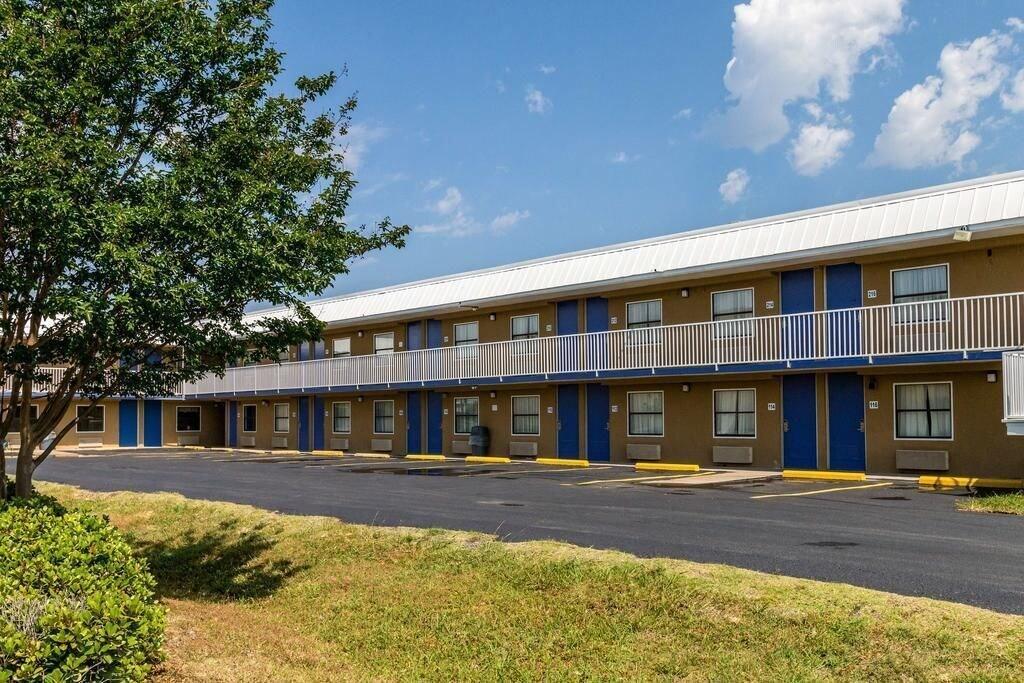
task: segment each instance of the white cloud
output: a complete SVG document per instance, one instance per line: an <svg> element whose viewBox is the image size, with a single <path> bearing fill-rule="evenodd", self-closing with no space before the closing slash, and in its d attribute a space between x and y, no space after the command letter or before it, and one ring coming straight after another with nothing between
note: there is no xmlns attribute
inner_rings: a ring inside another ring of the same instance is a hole
<svg viewBox="0 0 1024 683"><path fill-rule="evenodd" d="M1024 69L1020 69L1015 76L1010 84L1008 89L1001 93L1001 101L1005 109L1015 113L1024 112Z"/></svg>
<svg viewBox="0 0 1024 683"><path fill-rule="evenodd" d="M526 94L524 99L526 103L528 111L532 113L543 114L550 110L552 106L551 100L545 96L542 92L531 85L526 87Z"/></svg>
<svg viewBox="0 0 1024 683"><path fill-rule="evenodd" d="M498 93L501 94L505 93L507 88L503 80L499 79L495 81L495 88Z"/></svg>
<svg viewBox="0 0 1024 683"><path fill-rule="evenodd" d="M673 120L677 120L688 119L692 116L692 108L683 108L676 112L673 116Z"/></svg>
<svg viewBox="0 0 1024 683"><path fill-rule="evenodd" d="M528 210L522 211L517 210L504 213L497 216L491 221L490 226L493 231L498 232L502 232L512 227L521 221L530 218L530 213Z"/></svg>
<svg viewBox="0 0 1024 683"><path fill-rule="evenodd" d="M1024 19L1016 17L1010 17L1005 21L1006 26L1013 32L1024 32Z"/></svg>
<svg viewBox="0 0 1024 683"><path fill-rule="evenodd" d="M729 145L748 147L758 152L785 137L791 127L784 108L788 103L816 99L825 91L833 101L842 102L850 98L853 76L873 66L871 59L864 65L865 58L891 49L888 39L903 26L902 11L904 0L858 0L854 2L836 2L832 0L751 0L748 4L735 5L733 26L733 55L726 68L724 82L734 104L711 125Z"/></svg>
<svg viewBox="0 0 1024 683"><path fill-rule="evenodd" d="M897 97L886 121L875 141L869 164L906 169L961 163L965 156L980 144L982 138L971 128L980 104L994 94L1007 77L1009 69L999 60L1013 43L1006 34L993 33L968 43L950 43L943 48L938 63L939 75L932 75Z"/></svg>
<svg viewBox="0 0 1024 683"><path fill-rule="evenodd" d="M416 232L427 234L436 234L447 235L455 237L460 237L476 233L480 228L479 224L466 215L463 211L460 210L446 220L436 223L423 224L416 228Z"/></svg>
<svg viewBox="0 0 1024 683"><path fill-rule="evenodd" d="M452 186L447 188L444 196L433 204L433 210L440 215L449 215L456 211L462 205L463 199L461 191L456 187Z"/></svg>
<svg viewBox="0 0 1024 683"><path fill-rule="evenodd" d="M423 184L422 189L424 192L428 192L438 188L443 184L443 178L432 178L427 181Z"/></svg>
<svg viewBox="0 0 1024 683"><path fill-rule="evenodd" d="M724 201L731 203L737 202L743 195L748 187L750 178L748 172L743 168L738 168L728 172L725 179L719 186L719 191Z"/></svg>
<svg viewBox="0 0 1024 683"><path fill-rule="evenodd" d="M538 68L541 73L545 75L549 75L555 73L557 69L555 66L542 64Z"/></svg>
<svg viewBox="0 0 1024 683"><path fill-rule="evenodd" d="M339 138L338 145L344 155L344 166L352 171L356 171L363 162L370 146L387 137L389 130L383 126L358 123L349 126L347 134Z"/></svg>
<svg viewBox="0 0 1024 683"><path fill-rule="evenodd" d="M623 151L620 151L612 156L610 160L612 164L625 164L634 162L640 159L640 155L632 155L628 154Z"/></svg>
<svg viewBox="0 0 1024 683"><path fill-rule="evenodd" d="M842 156L845 149L853 139L853 132L845 128L833 127L826 123L802 124L798 135L791 144L790 153L790 161L797 173L807 176L815 176L836 163Z"/></svg>

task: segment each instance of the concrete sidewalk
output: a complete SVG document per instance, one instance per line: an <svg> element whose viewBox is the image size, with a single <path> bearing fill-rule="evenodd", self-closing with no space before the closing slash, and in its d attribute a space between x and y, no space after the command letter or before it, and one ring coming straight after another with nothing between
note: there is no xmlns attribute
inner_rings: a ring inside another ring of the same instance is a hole
<svg viewBox="0 0 1024 683"><path fill-rule="evenodd" d="M744 470L728 470L682 476L676 478L651 481L637 481L644 486L675 488L680 487L700 487L730 484L741 484L774 480L782 478L782 473L778 471Z"/></svg>

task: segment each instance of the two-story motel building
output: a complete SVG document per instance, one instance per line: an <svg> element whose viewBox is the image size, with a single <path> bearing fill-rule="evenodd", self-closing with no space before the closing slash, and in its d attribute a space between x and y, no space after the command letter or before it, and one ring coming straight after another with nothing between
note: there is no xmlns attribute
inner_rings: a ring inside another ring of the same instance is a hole
<svg viewBox="0 0 1024 683"><path fill-rule="evenodd" d="M469 430L478 423L491 429L491 454L618 462L692 463L706 467L794 468L1022 478L1024 468L1024 357L1011 351L1024 347L1024 171L373 290L314 302L313 309L325 322L324 338L290 350L286 357L191 383L174 399L108 402L85 418L68 443L137 446L188 445L391 454L467 454Z"/></svg>

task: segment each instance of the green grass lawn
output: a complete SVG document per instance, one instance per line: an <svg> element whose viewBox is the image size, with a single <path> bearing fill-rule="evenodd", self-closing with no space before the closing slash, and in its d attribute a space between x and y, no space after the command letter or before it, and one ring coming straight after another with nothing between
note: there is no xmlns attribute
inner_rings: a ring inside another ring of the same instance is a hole
<svg viewBox="0 0 1024 683"><path fill-rule="evenodd" d="M957 505L958 509L966 511L977 512L1003 513L1008 514L1024 515L1024 492L1000 493L977 495L958 500Z"/></svg>
<svg viewBox="0 0 1024 683"><path fill-rule="evenodd" d="M191 500L173 494L100 494L46 484L42 490L73 506L108 515L150 562L169 612L168 659L157 680L563 680L567 679L826 680L1014 679L1024 661L1024 619L964 606L686 561L643 560L621 553L589 550L554 542L502 543L482 534L357 526L326 518L286 516L244 506Z"/></svg>

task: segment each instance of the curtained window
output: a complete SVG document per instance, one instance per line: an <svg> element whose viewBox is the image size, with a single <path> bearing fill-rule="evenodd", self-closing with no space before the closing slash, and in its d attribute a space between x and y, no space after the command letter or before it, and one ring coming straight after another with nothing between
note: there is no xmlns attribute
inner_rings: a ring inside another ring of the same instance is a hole
<svg viewBox="0 0 1024 683"><path fill-rule="evenodd" d="M663 392L630 392L628 396L628 436L662 436L664 432L663 411Z"/></svg>
<svg viewBox="0 0 1024 683"><path fill-rule="evenodd" d="M351 402L336 402L332 404L332 420L333 424L332 429L333 433L340 434L346 434L351 432Z"/></svg>
<svg viewBox="0 0 1024 683"><path fill-rule="evenodd" d="M512 431L514 435L538 435L540 430L540 403L539 396L512 396Z"/></svg>
<svg viewBox="0 0 1024 683"><path fill-rule="evenodd" d="M750 389L714 390L714 436L719 437L754 437L756 432L755 389Z"/></svg>
<svg viewBox="0 0 1024 683"><path fill-rule="evenodd" d="M952 439L952 410L951 383L930 383L928 384L899 384L895 386L896 437L908 439Z"/></svg>
<svg viewBox="0 0 1024 683"><path fill-rule="evenodd" d="M394 400L380 400L374 402L374 432L378 434L394 434Z"/></svg>
<svg viewBox="0 0 1024 683"><path fill-rule="evenodd" d="M456 434L470 434L472 427L479 425L479 399L475 397L457 397L455 400L455 421L454 430Z"/></svg>

